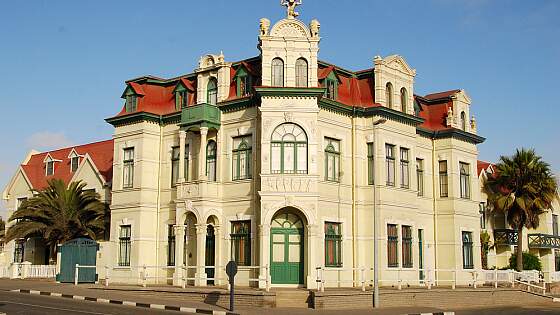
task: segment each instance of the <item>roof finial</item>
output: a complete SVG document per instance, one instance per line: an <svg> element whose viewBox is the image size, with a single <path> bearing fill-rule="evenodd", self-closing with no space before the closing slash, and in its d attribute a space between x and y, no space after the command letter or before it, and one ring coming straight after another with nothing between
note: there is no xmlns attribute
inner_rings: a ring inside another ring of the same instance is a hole
<svg viewBox="0 0 560 315"><path fill-rule="evenodd" d="M281 5L287 7L287 18L289 19L293 19L299 16L299 13L295 11L296 6L300 5L302 4L302 0L281 0Z"/></svg>

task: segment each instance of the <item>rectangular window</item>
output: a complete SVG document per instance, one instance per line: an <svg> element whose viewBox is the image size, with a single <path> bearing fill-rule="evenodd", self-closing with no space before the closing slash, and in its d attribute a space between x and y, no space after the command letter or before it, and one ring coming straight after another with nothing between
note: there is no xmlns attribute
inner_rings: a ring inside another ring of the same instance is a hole
<svg viewBox="0 0 560 315"><path fill-rule="evenodd" d="M174 225L170 224L169 226L168 224L168 241L167 262L167 266L175 266L175 251L176 241L174 229Z"/></svg>
<svg viewBox="0 0 560 315"><path fill-rule="evenodd" d="M439 161L439 169L440 189L440 197L448 197L448 176L447 165L447 161L443 160L444 161Z"/></svg>
<svg viewBox="0 0 560 315"><path fill-rule="evenodd" d="M409 188L410 185L409 180L409 149L404 148L400 148L400 155L401 177L401 188Z"/></svg>
<svg viewBox="0 0 560 315"><path fill-rule="evenodd" d="M188 144L186 145L185 146L184 166L184 177L185 181L188 181L189 177L189 162L190 148Z"/></svg>
<svg viewBox="0 0 560 315"><path fill-rule="evenodd" d="M412 244L412 227L408 226L402 226L402 266L405 268L411 268L413 267Z"/></svg>
<svg viewBox="0 0 560 315"><path fill-rule="evenodd" d="M423 159L416 159L416 165L417 185L417 195L420 196L424 196L424 166Z"/></svg>
<svg viewBox="0 0 560 315"><path fill-rule="evenodd" d="M16 199L16 203L14 211L19 209L19 208L23 203L24 202L27 200L27 197L21 197L23 198L18 198Z"/></svg>
<svg viewBox="0 0 560 315"><path fill-rule="evenodd" d="M460 194L461 198L468 199L470 198L470 181L469 164L465 163L460 163Z"/></svg>
<svg viewBox="0 0 560 315"><path fill-rule="evenodd" d="M558 215L554 215L553 213L552 218L553 230L553 234L554 236L558 236L559 235L558 226Z"/></svg>
<svg viewBox="0 0 560 315"><path fill-rule="evenodd" d="M251 169L252 155L252 135L246 136L233 138L233 149L232 153L233 159L232 172L233 172L232 176L233 180L240 180L247 179L251 178L252 168Z"/></svg>
<svg viewBox="0 0 560 315"><path fill-rule="evenodd" d="M374 148L373 143L367 143L367 147L368 153L367 152L368 168L368 185L373 185L375 176L374 173Z"/></svg>
<svg viewBox="0 0 560 315"><path fill-rule="evenodd" d="M132 188L133 186L134 168L134 148L127 148L122 152L124 153L123 160L123 188Z"/></svg>
<svg viewBox="0 0 560 315"><path fill-rule="evenodd" d="M395 146L390 144L386 144L386 170L387 176L386 185L389 186L395 186L395 154L394 150Z"/></svg>
<svg viewBox="0 0 560 315"><path fill-rule="evenodd" d="M19 239L14 242L15 247L14 250L14 263L22 263L24 259L24 248L25 240L23 239Z"/></svg>
<svg viewBox="0 0 560 315"><path fill-rule="evenodd" d="M473 243L472 232L462 232L462 239L463 261L463 268L466 269L473 269L474 267L473 260L474 262L473 255Z"/></svg>
<svg viewBox="0 0 560 315"><path fill-rule="evenodd" d="M175 187L178 182L179 178L179 170L180 152L180 148L178 147L174 147L172 148L171 161L171 187Z"/></svg>
<svg viewBox="0 0 560 315"><path fill-rule="evenodd" d="M325 164L326 162L325 171L325 181L339 182L340 164L340 142L341 141L329 138L325 138Z"/></svg>
<svg viewBox="0 0 560 315"><path fill-rule="evenodd" d="M46 163L46 176L52 176L54 173L54 161L52 160L48 160Z"/></svg>
<svg viewBox="0 0 560 315"><path fill-rule="evenodd" d="M340 223L325 222L325 267L342 267L342 253L341 249L342 237Z"/></svg>
<svg viewBox="0 0 560 315"><path fill-rule="evenodd" d="M250 231L251 221L233 221L232 224L232 232L230 235L232 243L231 252L231 257L238 265L243 266L251 266L251 248Z"/></svg>
<svg viewBox="0 0 560 315"><path fill-rule="evenodd" d="M398 236L397 225L391 224L387 224L387 251L388 267L399 267L398 258Z"/></svg>
<svg viewBox="0 0 560 315"><path fill-rule="evenodd" d="M560 250L556 249L554 250L555 264L555 271L560 271Z"/></svg>
<svg viewBox="0 0 560 315"><path fill-rule="evenodd" d="M137 99L136 95L127 95L126 97L126 101L125 108L126 112L133 112L137 110Z"/></svg>
<svg viewBox="0 0 560 315"><path fill-rule="evenodd" d="M71 172L73 173L77 171L79 164L79 156L74 156L70 158L71 166Z"/></svg>
<svg viewBox="0 0 560 315"><path fill-rule="evenodd" d="M480 224L480 228L482 229L486 229L486 203L482 202L480 203L479 204L479 208Z"/></svg>
<svg viewBox="0 0 560 315"><path fill-rule="evenodd" d="M179 92L179 105L181 107L177 109L179 110L183 108L186 108L188 105L188 91L184 90L184 91Z"/></svg>
<svg viewBox="0 0 560 315"><path fill-rule="evenodd" d="M238 87L239 91L238 92L238 96L246 96L250 94L251 84L251 77L247 75L243 75L243 76L238 77Z"/></svg>
<svg viewBox="0 0 560 315"><path fill-rule="evenodd" d="M131 225L120 225L119 244L119 248L118 265L121 266L126 266L126 267L130 266L131 246Z"/></svg>

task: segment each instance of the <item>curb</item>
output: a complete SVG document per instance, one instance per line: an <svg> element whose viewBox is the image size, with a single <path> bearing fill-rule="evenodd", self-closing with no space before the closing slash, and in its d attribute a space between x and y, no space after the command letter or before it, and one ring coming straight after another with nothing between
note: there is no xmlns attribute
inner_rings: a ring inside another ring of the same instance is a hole
<svg viewBox="0 0 560 315"><path fill-rule="evenodd" d="M407 315L455 315L455 312L435 312L431 313L418 313L404 314Z"/></svg>
<svg viewBox="0 0 560 315"><path fill-rule="evenodd" d="M101 303L119 305L130 306L142 308L148 308L162 310L174 311L184 313L202 314L219 315L237 315L239 314L227 311L220 311L205 309L175 306L171 305L153 304L119 300L107 299L66 294L51 292L31 290L21 289L9 290L9 292L21 293L45 296L59 297L78 300Z"/></svg>

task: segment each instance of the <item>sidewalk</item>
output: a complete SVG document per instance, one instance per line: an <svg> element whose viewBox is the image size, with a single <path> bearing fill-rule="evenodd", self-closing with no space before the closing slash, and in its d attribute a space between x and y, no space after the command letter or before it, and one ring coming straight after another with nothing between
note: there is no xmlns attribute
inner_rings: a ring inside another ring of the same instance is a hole
<svg viewBox="0 0 560 315"><path fill-rule="evenodd" d="M51 280L18 280L0 279L0 290L30 290L64 294L67 295L76 295L109 300L122 300L145 304L171 305L181 307L203 309L217 311L227 311L225 308L212 304L213 300L206 303L202 303L188 300L184 298L184 294L181 293L183 289L174 287L151 287L145 288L134 286L115 286L107 288L100 285L88 284L76 285L63 283L59 284ZM375 311L371 308L351 310L318 310L298 308L268 308L246 307L236 307L235 312L241 314L254 315L266 313L269 315L281 314L300 315L315 314L328 315L340 314L342 312L360 315L361 314L400 315L412 313L441 312L445 310L425 307L411 307L385 308ZM217 291L224 289L217 288ZM85 301L83 303L93 303Z"/></svg>

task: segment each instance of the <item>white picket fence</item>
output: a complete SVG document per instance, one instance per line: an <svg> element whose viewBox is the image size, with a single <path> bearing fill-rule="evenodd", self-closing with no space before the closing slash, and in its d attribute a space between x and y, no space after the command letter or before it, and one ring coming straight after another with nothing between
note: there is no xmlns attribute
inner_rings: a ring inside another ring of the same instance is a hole
<svg viewBox="0 0 560 315"><path fill-rule="evenodd" d="M27 277L28 278L55 278L56 276L56 265L31 265L28 270Z"/></svg>
<svg viewBox="0 0 560 315"><path fill-rule="evenodd" d="M29 263L13 263L8 266L0 266L0 278L17 278L21 279L34 278L56 278L56 265L32 265Z"/></svg>
<svg viewBox="0 0 560 315"><path fill-rule="evenodd" d="M10 276L9 267L7 266L0 266L0 278L9 278Z"/></svg>

